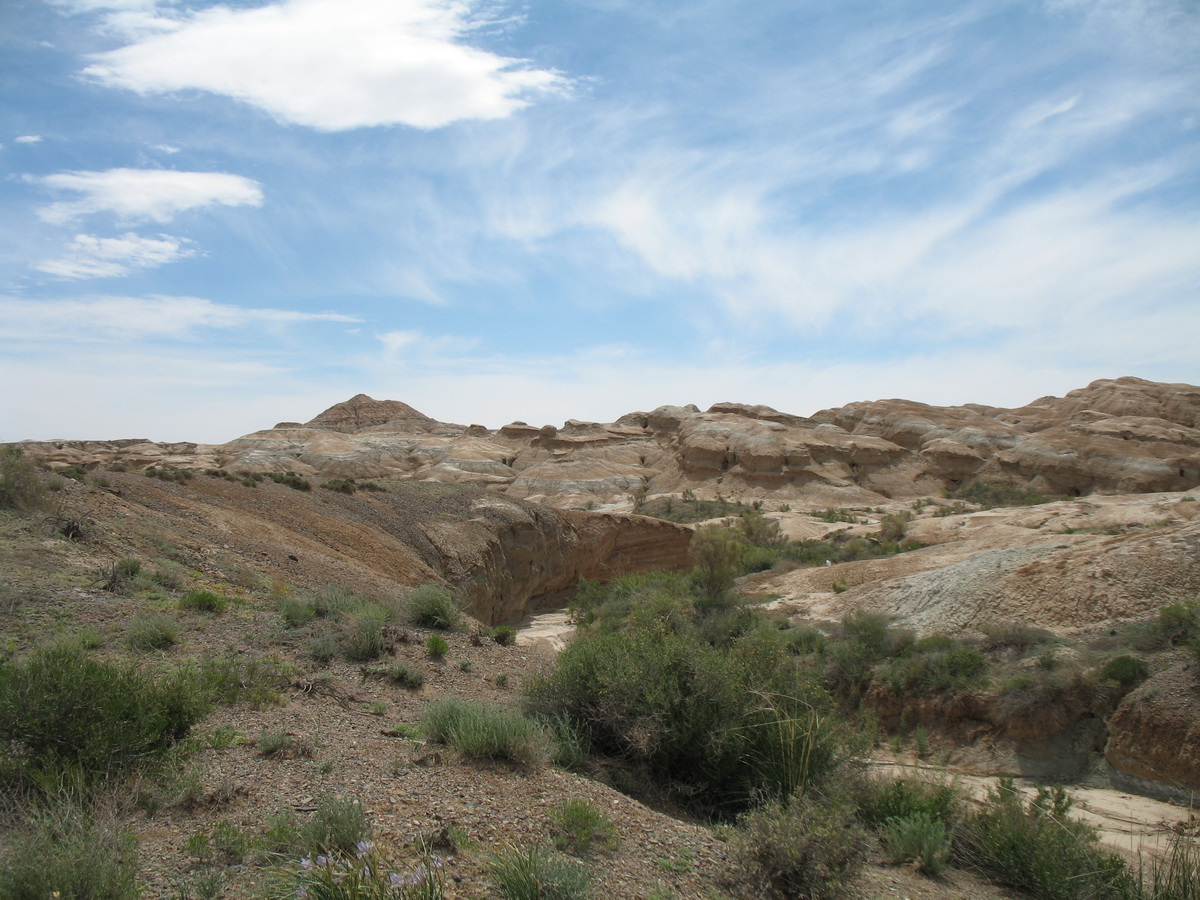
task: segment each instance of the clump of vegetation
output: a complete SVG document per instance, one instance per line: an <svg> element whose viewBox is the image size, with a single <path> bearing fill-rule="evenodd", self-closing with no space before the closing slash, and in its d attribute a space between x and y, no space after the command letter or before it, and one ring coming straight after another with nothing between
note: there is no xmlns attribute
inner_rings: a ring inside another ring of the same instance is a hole
<svg viewBox="0 0 1200 900"><path fill-rule="evenodd" d="M131 621L126 631L126 641L131 649L142 653L167 650L179 642L179 623L169 614L152 612L138 616Z"/></svg>
<svg viewBox="0 0 1200 900"><path fill-rule="evenodd" d="M1039 646L1052 643L1057 640L1053 632L1015 622L993 622L982 625L980 629L984 636L981 648L988 650L1010 649L1020 652L1024 652Z"/></svg>
<svg viewBox="0 0 1200 900"><path fill-rule="evenodd" d="M891 662L882 675L896 693L928 693L966 687L978 682L987 664L986 658L979 652L946 635L934 634L917 641Z"/></svg>
<svg viewBox="0 0 1200 900"><path fill-rule="evenodd" d="M448 588L433 584L427 584L413 589L405 597L403 602L406 620L412 624L424 627L446 630L453 630L461 624L463 613L462 605Z"/></svg>
<svg viewBox="0 0 1200 900"><path fill-rule="evenodd" d="M494 855L488 868L493 883L503 900L584 900L591 896L591 879L586 869L568 858L549 852L536 845L527 848L511 847Z"/></svg>
<svg viewBox="0 0 1200 900"><path fill-rule="evenodd" d="M904 817L890 818L885 824L885 842L892 861L897 864L915 863L922 873L932 876L940 875L948 865L952 847L952 833L944 822L927 814L917 812Z"/></svg>
<svg viewBox="0 0 1200 900"><path fill-rule="evenodd" d="M432 659L437 660L443 659L448 653L450 648L448 642L440 635L434 634L429 636L426 642L426 649Z"/></svg>
<svg viewBox="0 0 1200 900"><path fill-rule="evenodd" d="M422 720L424 730L430 739L453 746L468 757L505 760L528 765L541 765L548 759L550 749L548 736L540 725L515 710L480 703L449 698L431 703L426 709Z"/></svg>
<svg viewBox="0 0 1200 900"><path fill-rule="evenodd" d="M550 817L554 832L554 844L557 849L579 855L587 855L595 845L608 850L615 850L620 843L616 828L611 819L592 803L584 799L575 798L566 801L551 811Z"/></svg>
<svg viewBox="0 0 1200 900"><path fill-rule="evenodd" d="M274 855L288 853L312 859L321 855L353 858L362 843L369 842L374 829L361 802L355 798L321 795L315 802L315 809L306 820L290 809L270 818L263 844L267 852Z"/></svg>
<svg viewBox="0 0 1200 900"><path fill-rule="evenodd" d="M513 626L505 625L499 625L492 628L490 632L490 637L494 642L503 646L510 646L515 643L517 635L517 630Z"/></svg>
<svg viewBox="0 0 1200 900"><path fill-rule="evenodd" d="M758 626L751 612L708 602L712 582L689 583L688 579L661 574L618 579L604 588L588 584L576 614L583 624L574 641L559 656L555 670L529 683L526 694L530 709L544 721L566 723L587 742L588 752L637 766L644 777L700 812L727 816L742 811L757 797L778 794L816 782L837 766L848 750L844 740L849 730L833 731L825 714L833 704L815 672L799 667L784 635L779 629Z"/></svg>
<svg viewBox="0 0 1200 900"><path fill-rule="evenodd" d="M285 485L293 489L304 492L308 492L312 490L312 484L306 479L291 471L284 473L270 473L268 477L275 483Z"/></svg>
<svg viewBox="0 0 1200 900"><path fill-rule="evenodd" d="M114 562L102 572L98 583L104 590L114 593L125 593L136 585L142 572L142 564L139 560L132 558L123 558Z"/></svg>
<svg viewBox="0 0 1200 900"><path fill-rule="evenodd" d="M1112 681L1126 687L1133 685L1145 679L1149 674L1149 666L1145 660L1131 655L1120 655L1107 661L1100 671L1101 678Z"/></svg>
<svg viewBox="0 0 1200 900"><path fill-rule="evenodd" d="M364 608L352 616L342 631L342 650L348 660L361 662L375 659L383 654L386 644L383 629L386 616L378 609Z"/></svg>
<svg viewBox="0 0 1200 900"><path fill-rule="evenodd" d="M982 482L973 478L948 495L951 499L960 500L975 504L985 509L999 507L1031 506L1069 498L1064 495L1044 495L1026 485L1010 484L994 484Z"/></svg>
<svg viewBox="0 0 1200 900"><path fill-rule="evenodd" d="M64 799L39 807L19 828L7 835L8 851L0 868L0 897L22 900L37 898L61 898L65 900L135 900L139 897L137 841L131 832L101 811Z"/></svg>
<svg viewBox="0 0 1200 900"><path fill-rule="evenodd" d="M638 514L683 524L688 524L743 513L748 507L740 501L732 501L721 498L714 500L698 500L690 490L684 492L681 498L667 497L659 497L641 502L636 510Z"/></svg>
<svg viewBox="0 0 1200 900"><path fill-rule="evenodd" d="M145 469L144 473L147 477L156 478L163 481L181 484L185 483L194 477L194 472L188 468L181 468L165 466L150 466Z"/></svg>
<svg viewBox="0 0 1200 900"><path fill-rule="evenodd" d="M849 895L866 859L870 838L855 819L852 805L834 800L801 795L766 803L743 817L730 843L737 879L759 897L784 899L801 897L817 900L832 900Z"/></svg>
<svg viewBox="0 0 1200 900"><path fill-rule="evenodd" d="M0 509L32 510L42 506L45 490L37 473L37 468L32 461L25 457L23 449L11 444L0 445Z"/></svg>
<svg viewBox="0 0 1200 900"><path fill-rule="evenodd" d="M336 492L351 495L358 491L381 492L387 492L386 488L372 481L360 482L353 478L344 478L342 479L332 479L322 484L322 488Z"/></svg>
<svg viewBox="0 0 1200 900"><path fill-rule="evenodd" d="M1139 890L1121 856L1099 848L1094 828L1069 816L1072 800L1064 788L1038 788L1036 795L1026 801L1010 779L1004 779L990 792L984 809L962 821L956 840L957 854L964 863L979 867L1005 883L1044 900L1081 900L1085 898L1135 896Z"/></svg>
<svg viewBox="0 0 1200 900"><path fill-rule="evenodd" d="M188 670L144 671L95 659L78 645L62 644L39 650L22 660L0 662L0 756L11 770L45 784L76 781L91 783L160 761L207 712L211 704L194 672Z"/></svg>
<svg viewBox="0 0 1200 900"><path fill-rule="evenodd" d="M197 589L187 592L179 599L178 604L181 609L217 614L224 612L227 605L226 598L210 590Z"/></svg>

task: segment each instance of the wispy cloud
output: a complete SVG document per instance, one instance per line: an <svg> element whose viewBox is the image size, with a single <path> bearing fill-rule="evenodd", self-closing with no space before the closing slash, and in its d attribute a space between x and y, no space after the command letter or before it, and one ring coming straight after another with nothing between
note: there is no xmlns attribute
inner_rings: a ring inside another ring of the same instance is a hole
<svg viewBox="0 0 1200 900"><path fill-rule="evenodd" d="M23 144L33 144L41 142L44 139L39 135L22 135L14 138L14 143Z"/></svg>
<svg viewBox="0 0 1200 900"><path fill-rule="evenodd" d="M133 233L127 233L115 238L103 238L85 234L77 235L63 257L37 262L33 268L45 273L67 279L85 279L123 276L137 269L154 268L195 254L194 250L186 246L186 241L164 235L154 238L146 238Z"/></svg>
<svg viewBox="0 0 1200 900"><path fill-rule="evenodd" d="M174 171L170 170L118 168L104 171L80 171L60 173L32 179L51 189L82 195L76 200L55 202L39 210L40 217L50 223L61 224L86 215L101 212L112 212L119 220L167 222L184 211L215 206L260 206L264 199L259 183L245 177L223 173Z"/></svg>
<svg viewBox="0 0 1200 900"><path fill-rule="evenodd" d="M206 332L286 326L308 323L355 323L358 318L338 313L315 313L228 305L193 297L132 297L110 296L98 298L32 301L10 298L0 305L0 339L20 341L81 342L87 343L116 341L127 343L150 340L191 340L200 338Z"/></svg>
<svg viewBox="0 0 1200 900"><path fill-rule="evenodd" d="M467 40L479 21L478 2L428 0L287 0L250 9L216 6L170 19L170 32L142 35L127 46L98 55L84 73L106 85L149 94L199 90L230 97L257 107L284 121L326 131L403 124L431 130L459 120L504 118L528 104L533 96L567 88L568 80L557 73L470 46Z"/></svg>

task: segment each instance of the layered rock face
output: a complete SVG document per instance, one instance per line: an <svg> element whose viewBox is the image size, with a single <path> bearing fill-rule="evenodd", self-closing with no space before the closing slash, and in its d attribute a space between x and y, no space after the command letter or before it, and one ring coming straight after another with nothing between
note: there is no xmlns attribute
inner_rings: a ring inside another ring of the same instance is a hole
<svg viewBox="0 0 1200 900"><path fill-rule="evenodd" d="M28 452L50 465L165 465L294 472L325 477L390 478L475 484L513 496L564 507L619 502L636 492L659 493L688 490L733 498L770 496L817 506L865 505L951 491L973 479L990 484L1021 484L1049 494L1080 496L1096 492L1180 491L1200 484L1200 387L1121 378L1099 381L1060 398L1048 397L1011 411L974 405L946 408L899 400L856 403L803 418L760 406L720 402L704 413L693 406L665 406L648 413L631 413L608 425L570 420L560 428L513 423L497 430L438 422L402 403L358 396L303 423L283 423L221 445L153 444L144 441L28 443Z"/></svg>

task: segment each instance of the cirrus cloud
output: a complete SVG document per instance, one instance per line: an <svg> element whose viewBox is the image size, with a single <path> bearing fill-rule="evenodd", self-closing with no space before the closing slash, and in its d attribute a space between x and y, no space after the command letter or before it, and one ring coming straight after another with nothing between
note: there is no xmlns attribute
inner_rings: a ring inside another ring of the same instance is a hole
<svg viewBox="0 0 1200 900"><path fill-rule="evenodd" d="M39 271L66 279L80 279L123 276L134 270L152 268L194 255L195 251L185 246L186 241L162 234L157 239L142 237L133 233L127 233L115 238L104 238L86 234L78 234L63 257L42 261L33 266Z"/></svg>
<svg viewBox="0 0 1200 900"><path fill-rule="evenodd" d="M226 173L196 172L150 169L115 168L103 171L83 171L65 172L30 179L52 189L80 194L79 199L52 203L39 211L39 216L46 222L62 224L85 215L110 211L122 220L167 222L184 211L218 205L231 206L260 206L264 197L257 182L241 176Z"/></svg>
<svg viewBox="0 0 1200 900"><path fill-rule="evenodd" d="M251 9L215 6L171 19L173 30L140 36L122 48L97 55L83 73L104 84L145 94L198 90L233 98L262 109L279 120L326 131L401 124L432 130L462 120L504 118L528 104L530 95L566 89L568 81L557 73L466 45L462 38L480 23L472 2L426 0L285 0Z"/></svg>

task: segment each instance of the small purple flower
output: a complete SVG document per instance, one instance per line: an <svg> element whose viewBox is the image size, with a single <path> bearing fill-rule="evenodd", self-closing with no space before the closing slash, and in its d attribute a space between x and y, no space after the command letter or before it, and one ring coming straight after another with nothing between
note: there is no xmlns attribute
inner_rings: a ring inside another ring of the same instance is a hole
<svg viewBox="0 0 1200 900"><path fill-rule="evenodd" d="M389 875L389 883L391 887L397 888L403 886L405 883L403 878L396 872L391 872Z"/></svg>
<svg viewBox="0 0 1200 900"><path fill-rule="evenodd" d="M305 870L310 870L314 867L311 858L306 856L300 860L300 867Z"/></svg>
<svg viewBox="0 0 1200 900"><path fill-rule="evenodd" d="M366 841L359 841L356 845L356 854L359 859L369 854L373 849L373 844Z"/></svg>
<svg viewBox="0 0 1200 900"><path fill-rule="evenodd" d="M316 860L316 865L321 867L325 867L328 863L327 857L323 855L319 855Z"/></svg>
<svg viewBox="0 0 1200 900"><path fill-rule="evenodd" d="M433 854L431 858L434 867L438 869L443 868L444 863L444 859L437 854Z"/></svg>

